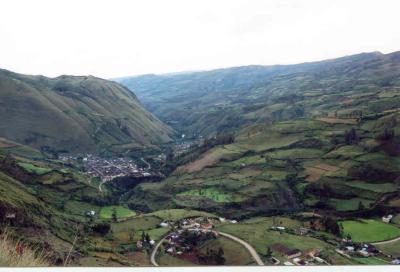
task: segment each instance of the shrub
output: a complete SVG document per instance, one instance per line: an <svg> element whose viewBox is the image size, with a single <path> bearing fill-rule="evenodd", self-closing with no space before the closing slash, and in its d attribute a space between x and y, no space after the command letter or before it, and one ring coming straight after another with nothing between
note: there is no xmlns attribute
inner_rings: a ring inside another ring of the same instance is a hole
<svg viewBox="0 0 400 272"><path fill-rule="evenodd" d="M92 231L95 233L103 235L109 234L107 233L109 232L111 227L109 223L99 223L97 224L92 227Z"/></svg>
<svg viewBox="0 0 400 272"><path fill-rule="evenodd" d="M22 267L45 266L49 266L49 263L44 254L40 252L29 247L21 242L16 242L12 240L6 232L0 236L0 266L17 267Z"/></svg>

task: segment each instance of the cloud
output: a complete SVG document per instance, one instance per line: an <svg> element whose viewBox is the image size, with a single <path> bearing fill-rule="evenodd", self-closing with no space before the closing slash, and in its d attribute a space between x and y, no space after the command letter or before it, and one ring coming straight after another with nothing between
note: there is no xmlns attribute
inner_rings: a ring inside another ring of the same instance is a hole
<svg viewBox="0 0 400 272"><path fill-rule="evenodd" d="M3 0L1 4L0 25L0 67L24 73L54 76L62 74L91 74L105 78L144 73L162 73L186 70L199 70L251 64L283 64L324 59L362 52L379 50L385 52L400 50L400 35L396 29L400 22L400 18L397 14L400 4L398 0L365 1L351 0L250 0L88 0L84 1L72 0Z"/></svg>

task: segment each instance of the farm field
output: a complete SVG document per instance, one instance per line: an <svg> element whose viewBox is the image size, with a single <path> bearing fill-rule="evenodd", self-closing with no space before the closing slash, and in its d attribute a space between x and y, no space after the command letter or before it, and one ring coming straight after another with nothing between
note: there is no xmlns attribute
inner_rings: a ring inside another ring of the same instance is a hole
<svg viewBox="0 0 400 272"><path fill-rule="evenodd" d="M160 266L178 266L176 267L185 266L193 266L196 265L187 260L184 260L180 258L172 256L172 255L164 253L159 253L157 257L157 261Z"/></svg>
<svg viewBox="0 0 400 272"><path fill-rule="evenodd" d="M380 183L380 184L361 182L353 182L349 183L349 187L350 186L363 189L368 190L375 192L383 193L387 193L396 191L398 188L398 186L392 183Z"/></svg>
<svg viewBox="0 0 400 272"><path fill-rule="evenodd" d="M377 248L383 252L383 253L392 255L393 256L399 256L400 258L400 241L398 241L394 242L385 244L377 245Z"/></svg>
<svg viewBox="0 0 400 272"><path fill-rule="evenodd" d="M116 212L116 217L119 218L123 218L135 216L136 214L135 212L129 209L122 206L106 206L101 209L99 214L100 218L105 219L111 219L113 213L115 209Z"/></svg>
<svg viewBox="0 0 400 272"><path fill-rule="evenodd" d="M31 173L38 175L43 175L48 173L52 171L52 169L40 167L34 165L29 163L19 162L18 165L28 172Z"/></svg>
<svg viewBox="0 0 400 272"><path fill-rule="evenodd" d="M198 189L187 191L179 194L177 195L188 196L195 196L208 198L216 202L230 202L234 201L234 197L232 195L225 193L223 193L213 188L208 188L204 189Z"/></svg>
<svg viewBox="0 0 400 272"><path fill-rule="evenodd" d="M331 198L330 200L330 204L332 204L334 206L337 211L353 211L359 209L359 207L360 201L364 207L368 207L373 201L371 200L359 198L345 199L339 199Z"/></svg>
<svg viewBox="0 0 400 272"><path fill-rule="evenodd" d="M353 259L363 265L386 265L390 264L389 262L373 257L366 258L358 257L360 258L355 258Z"/></svg>
<svg viewBox="0 0 400 272"><path fill-rule="evenodd" d="M322 250L334 259L336 264L347 264L352 263L341 256L334 251L334 247L320 240L311 237L294 235L283 232L269 230L269 226L273 225L273 218L258 218L244 221L237 224L222 224L216 229L236 236L251 244L259 254L264 255L267 253L267 249L273 245L273 244L280 243L291 249L299 249L304 251L316 248ZM290 219L282 218L276 218L274 221L279 224L282 222L282 226L293 227L302 225L300 223ZM282 261L285 259L280 253L273 251L273 256Z"/></svg>
<svg viewBox="0 0 400 272"><path fill-rule="evenodd" d="M346 221L341 221L343 228L343 232L346 236L347 234L351 235L353 241L358 242L374 242L388 240L395 238L400 236L400 228L396 227L396 226L377 221L378 220L367 219L363 219L359 221L352 221L354 220Z"/></svg>
<svg viewBox="0 0 400 272"><path fill-rule="evenodd" d="M199 248L199 252L203 254L207 253L207 249L211 250L217 250L222 247L224 254L225 261L225 265L232 265L236 266L245 265L250 265L254 264L254 262L247 250L240 244L227 238L223 237L216 238L218 239L208 241Z"/></svg>
<svg viewBox="0 0 400 272"><path fill-rule="evenodd" d="M398 225L400 225L400 214L398 214L394 216L392 220L392 222Z"/></svg>
<svg viewBox="0 0 400 272"><path fill-rule="evenodd" d="M158 217L164 220L170 220L175 221L184 218L197 217L201 217L218 218L218 216L214 214L206 212L194 210L184 209L170 209L166 210L161 210L151 213L150 213L146 215Z"/></svg>

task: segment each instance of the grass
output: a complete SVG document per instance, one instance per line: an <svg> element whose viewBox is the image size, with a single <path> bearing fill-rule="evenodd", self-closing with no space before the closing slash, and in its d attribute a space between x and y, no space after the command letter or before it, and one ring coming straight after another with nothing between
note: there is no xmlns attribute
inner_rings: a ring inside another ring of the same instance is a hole
<svg viewBox="0 0 400 272"><path fill-rule="evenodd" d="M394 216L392 220L393 223L400 225L400 214L398 214Z"/></svg>
<svg viewBox="0 0 400 272"><path fill-rule="evenodd" d="M331 198L329 202L330 204L334 206L337 211L351 211L358 210L360 201L362 203L364 207L368 208L370 203L374 203L372 202L374 201L360 198L344 199L339 199Z"/></svg>
<svg viewBox="0 0 400 272"><path fill-rule="evenodd" d="M351 159L361 155L365 153L361 147L352 145L346 145L332 151L325 155L324 154L324 158L331 159L343 158L344 159Z"/></svg>
<svg viewBox="0 0 400 272"><path fill-rule="evenodd" d="M334 248L330 245L320 240L311 237L294 235L282 232L268 230L270 225L271 227L272 219L259 219L256 221L249 220L248 222L245 221L238 224L224 224L217 227L218 230L234 235L248 242L255 248L257 252L263 255L267 254L267 248L276 243L280 243L292 249L297 248L301 250L306 250L316 248L329 252L330 255L340 258L337 253L334 252ZM281 260L285 258L277 252L273 252L273 256ZM290 225L296 222L290 221ZM277 220L278 223L281 220Z"/></svg>
<svg viewBox="0 0 400 272"><path fill-rule="evenodd" d="M344 235L350 234L354 242L374 242L378 241L389 240L400 236L400 230L398 227L371 219L366 219L358 221L351 220L341 221L343 227L343 231Z"/></svg>
<svg viewBox="0 0 400 272"><path fill-rule="evenodd" d="M129 219L122 222L113 223L111 224L112 228L112 231L115 233L120 232L124 232L134 230L146 230L156 228L162 221L161 219L155 216L142 216L130 219Z"/></svg>
<svg viewBox="0 0 400 272"><path fill-rule="evenodd" d="M158 225L163 221L159 218L154 216L142 216L120 222L112 223L111 225L113 236L118 242L123 243L130 243L135 242L140 239L142 232L148 233L151 239L158 240L166 234L171 229L167 228L162 228Z"/></svg>
<svg viewBox="0 0 400 272"><path fill-rule="evenodd" d="M377 258L373 257L364 258L362 257L355 257L357 258L352 258L361 264L366 265L388 265L389 263Z"/></svg>
<svg viewBox="0 0 400 272"><path fill-rule="evenodd" d="M295 148L291 149L279 150L267 153L266 155L272 158L273 159L289 159L287 158L294 159L309 159L317 157L319 157L323 154L323 150L318 149L298 148Z"/></svg>
<svg viewBox="0 0 400 272"><path fill-rule="evenodd" d="M149 234L150 238L156 241L159 240L169 232L171 230L168 228L155 228L157 229L152 229L145 232Z"/></svg>
<svg viewBox="0 0 400 272"><path fill-rule="evenodd" d="M51 172L52 170L52 169L40 167L34 165L29 163L18 162L18 165L24 169L26 171L33 174L38 175L44 175Z"/></svg>
<svg viewBox="0 0 400 272"><path fill-rule="evenodd" d="M161 210L148 214L149 215L157 216L158 217L164 220L170 220L175 221L183 218L196 217L201 217L218 218L218 216L214 215L215 214L200 211L185 209L170 209L166 210Z"/></svg>
<svg viewBox="0 0 400 272"><path fill-rule="evenodd" d="M400 241L396 241L396 242L379 245L377 245L377 248L383 252L383 253L392 255L392 256L396 257L400 257Z"/></svg>
<svg viewBox="0 0 400 272"><path fill-rule="evenodd" d="M40 266L41 267L50 265L48 261L43 253L36 250L30 248L23 244L18 242L16 243L12 240L10 238L6 232L0 238L0 267L36 267ZM22 252L19 254L16 249L18 247L22 247Z"/></svg>
<svg viewBox="0 0 400 272"><path fill-rule="evenodd" d="M191 262L186 260L181 259L177 257L171 256L170 254L162 253L158 256L158 260L157 261L160 266L191 266L196 265Z"/></svg>
<svg viewBox="0 0 400 272"><path fill-rule="evenodd" d="M188 196L195 196L204 197L212 200L216 202L232 202L234 201L234 197L230 194L221 192L218 190L214 188L207 188L205 189L196 189L190 190L179 194L177 195Z"/></svg>
<svg viewBox="0 0 400 272"><path fill-rule="evenodd" d="M86 215L84 214L88 211L92 211L92 210L96 212L97 215L98 211L99 213L100 207L86 202L81 202L73 200L69 200L71 201L67 201L64 205L64 210L72 214L79 215Z"/></svg>
<svg viewBox="0 0 400 272"><path fill-rule="evenodd" d="M258 155L254 156L250 156L244 157L240 159L225 164L234 167L238 167L243 165L241 164L250 165L256 165L261 164L261 165L266 163L265 159Z"/></svg>
<svg viewBox="0 0 400 272"><path fill-rule="evenodd" d="M367 190L380 193L386 193L393 192L397 190L397 188L399 187L392 183L370 183L358 181L356 182L349 182L345 185L349 185L349 186Z"/></svg>
<svg viewBox="0 0 400 272"><path fill-rule="evenodd" d="M105 219L111 219L113 213L115 208L117 218L121 218L132 217L136 215L137 214L133 211L127 208L120 206L106 206L101 209L99 214L100 218Z"/></svg>
<svg viewBox="0 0 400 272"><path fill-rule="evenodd" d="M207 241L207 242L200 246L199 252L205 254L208 249L219 250L217 249L222 248L224 252L225 265L237 265L235 266L253 264L254 262L251 256L247 250L240 244L236 242L224 237L220 237L220 238Z"/></svg>

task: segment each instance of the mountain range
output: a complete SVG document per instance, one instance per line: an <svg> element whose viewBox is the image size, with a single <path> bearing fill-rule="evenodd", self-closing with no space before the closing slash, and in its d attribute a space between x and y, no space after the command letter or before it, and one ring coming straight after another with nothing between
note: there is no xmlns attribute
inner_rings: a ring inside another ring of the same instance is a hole
<svg viewBox="0 0 400 272"><path fill-rule="evenodd" d="M400 52L385 54L378 52L373 52L348 56L329 60L291 65L257 66L249 66L237 67L208 71L166 75L154 75L154 74L114 79L136 93L146 108L162 120L178 131L194 137L212 135L218 132L229 131L255 123L269 123L303 117L317 116L326 112L335 110L344 112L352 109L351 102L351 96L356 92L359 96L372 90L381 89L399 85L400 69ZM371 105L363 104L363 108L369 111L374 111ZM364 99L359 99L356 103L365 103Z"/></svg>

